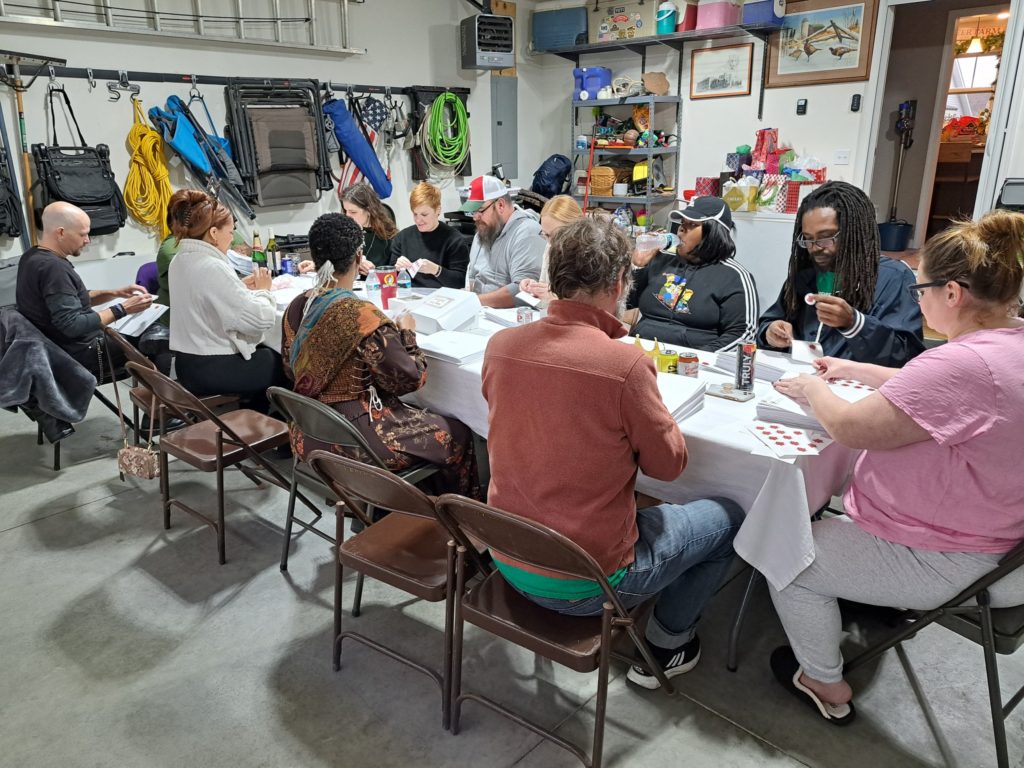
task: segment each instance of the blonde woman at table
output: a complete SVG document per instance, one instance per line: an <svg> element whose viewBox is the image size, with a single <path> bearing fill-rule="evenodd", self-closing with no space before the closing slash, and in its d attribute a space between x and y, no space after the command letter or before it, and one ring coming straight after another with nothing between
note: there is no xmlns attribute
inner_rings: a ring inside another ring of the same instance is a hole
<svg viewBox="0 0 1024 768"><path fill-rule="evenodd" d="M549 199L542 208L540 217L541 237L548 242L560 228L584 215L578 203L570 195L558 195ZM521 290L541 300L540 308L546 308L552 299L558 298L550 291L549 280L549 262L550 244L544 250L541 272L539 280L523 279L520 284Z"/></svg>
<svg viewBox="0 0 1024 768"><path fill-rule="evenodd" d="M392 322L372 304L357 297L352 291L362 253L363 233L358 224L347 216L335 213L320 216L309 231L309 245L317 276L314 289L293 299L283 318L283 358L296 393L314 398L338 411L353 423L377 455L393 471L424 461L441 467L438 492L452 491L478 498L480 494L472 436L465 424L406 405L399 397L418 390L426 383L426 361L416 342L414 318L407 314ZM291 426L292 451L301 458L316 449L344 452L341 447L308 438Z"/></svg>
<svg viewBox="0 0 1024 768"><path fill-rule="evenodd" d="M987 572L1024 537L1024 485L1020 480L1020 458L1011 450L1024 430L1024 322L1016 318L1023 276L1024 215L997 210L974 222L959 223L926 242L916 284L909 287L930 326L946 335L950 342L920 354L900 370L827 357L818 361L819 376L805 375L775 383L778 390L808 405L836 442L863 451L843 501L849 519L834 518L813 524L815 559L789 586L770 592L791 644L773 652L771 664L778 681L832 724L843 725L853 720L852 690L842 677L841 624L837 599L925 611L945 602ZM1017 572L991 588L992 606L1019 605L1024 593L1024 574ZM852 405L830 392L827 380L853 378L878 388L877 392Z"/></svg>
<svg viewBox="0 0 1024 768"><path fill-rule="evenodd" d="M178 240L178 250L168 269L169 290L174 297L175 310L170 321L170 349L174 352L177 376L184 387L198 396L221 394L238 394L247 407L266 412L268 404L265 393L268 387L284 383L280 356L275 350L259 345L265 333L273 327L276 317L276 302L270 291L271 279L268 269L259 268L242 281L238 279L226 256L233 238L234 220L229 210L204 192L197 190L180 190L171 197L167 210L172 232Z"/></svg>

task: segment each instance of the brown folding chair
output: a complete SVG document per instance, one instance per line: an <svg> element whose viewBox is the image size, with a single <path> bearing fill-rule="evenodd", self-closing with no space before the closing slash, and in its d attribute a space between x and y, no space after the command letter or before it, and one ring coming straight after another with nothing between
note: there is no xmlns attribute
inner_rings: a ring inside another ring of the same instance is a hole
<svg viewBox="0 0 1024 768"><path fill-rule="evenodd" d="M129 361L127 368L155 398L158 406L160 474L165 529L170 529L170 512L172 507L178 507L213 528L217 535L219 562L225 564L224 485L224 469L235 466L258 485L261 478L286 490L290 483L260 454L288 442L288 428L286 423L249 409L241 409L218 415L199 398L153 368ZM168 470L168 454L201 471L216 473L218 507L216 520L171 497ZM185 427L167 434L162 426L170 415L187 423ZM296 496L312 510L317 508L299 492ZM246 460L255 463L258 468L243 465Z"/></svg>
<svg viewBox="0 0 1024 768"><path fill-rule="evenodd" d="M280 387L270 387L266 392L271 405L291 422L307 437L348 450L355 455L366 455L375 466L388 471L386 466L351 422L336 410L318 401ZM337 498L333 488L323 482L307 463L301 460L297 454L293 454L293 467L280 569L286 572L293 522L335 545L337 541L314 527L321 516L319 512L315 513L316 519L311 523L294 516L294 508L298 482L300 478L313 483L323 489L325 496ZM439 471L437 467L427 462L420 462L394 474L415 483ZM358 617L362 583L362 573L357 583L357 599L352 613ZM372 506L365 515L373 519Z"/></svg>
<svg viewBox="0 0 1024 768"><path fill-rule="evenodd" d="M844 675L876 658L890 648L896 647L898 652L902 652L902 643L930 624L937 623L971 641L982 646L985 663L994 739L999 768L1008 768L1009 764L1004 720L1024 698L1023 686L1003 705L998 670L997 654L1012 655L1024 644L1024 605L1004 608L991 608L989 588L1001 579L1024 565L1024 542L1001 559L997 567L942 605L929 611L908 611L903 615L907 620L902 627L883 641L867 649L845 664Z"/></svg>
<svg viewBox="0 0 1024 768"><path fill-rule="evenodd" d="M454 558L455 590L450 590L453 618L453 669L451 687L451 733L458 734L462 701L473 700L574 754L586 766L600 768L603 757L603 743L610 658L614 656L631 664L642 664L655 675L665 692L670 695L675 691L637 628L637 620L653 601L647 601L627 611L595 560L574 542L546 526L455 494L445 494L437 500L437 517L462 540L471 540L525 564L573 579L597 581L606 599L600 617L570 617L534 604L515 590L496 569L466 593L465 546L448 555ZM483 695L461 692L463 631L465 621L561 665L579 672L599 671L592 753L590 759L578 746ZM624 631L643 658L643 662L614 652L613 644Z"/></svg>
<svg viewBox="0 0 1024 768"><path fill-rule="evenodd" d="M373 466L330 452L320 450L310 453L309 463L313 470L366 527L344 540L344 519L340 505L336 517L335 597L334 602L333 669L340 669L341 648L344 638L351 638L430 677L442 690L442 726L448 729L450 704L452 601L446 601L442 672L415 661L360 633L342 630L342 586L343 568L348 567L358 572L360 581L364 574L428 602L439 602L447 599L455 560L448 552L456 547L450 533L437 519L434 500L412 485L437 469L426 467L403 478L385 468ZM371 508L389 510L390 514L374 522L368 512ZM358 593L352 615L358 615Z"/></svg>
<svg viewBox="0 0 1024 768"><path fill-rule="evenodd" d="M133 384L129 391L129 398L132 404L132 418L135 445L139 444L141 423L140 413L150 417L151 425L155 425L156 414L152 395L145 387L138 384L137 377L133 377ZM155 364L143 354L122 335L114 329L108 326L104 330L110 342L117 346L125 356L127 362L133 362L141 366L156 370ZM200 398L203 403L212 408L236 404L239 398L235 395L215 395ZM169 426L164 431L172 431Z"/></svg>

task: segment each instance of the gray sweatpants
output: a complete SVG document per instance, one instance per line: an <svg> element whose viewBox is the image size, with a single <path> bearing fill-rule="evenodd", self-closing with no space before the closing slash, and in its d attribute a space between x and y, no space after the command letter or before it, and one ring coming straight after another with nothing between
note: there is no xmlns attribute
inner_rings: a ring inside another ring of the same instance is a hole
<svg viewBox="0 0 1024 768"><path fill-rule="evenodd" d="M795 580L782 590L768 589L797 659L808 676L819 681L831 683L842 681L841 618L837 598L873 605L919 610L931 609L945 602L996 566L1002 555L974 553L944 553L910 548L884 540L864 531L848 518L832 518L812 524L816 559ZM1020 569L990 588L993 607L1024 604L1024 569Z"/></svg>

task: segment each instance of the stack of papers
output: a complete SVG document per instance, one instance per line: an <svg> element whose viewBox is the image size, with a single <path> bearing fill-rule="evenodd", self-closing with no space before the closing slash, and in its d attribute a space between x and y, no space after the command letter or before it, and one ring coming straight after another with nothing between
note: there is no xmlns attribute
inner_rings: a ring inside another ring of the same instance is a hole
<svg viewBox="0 0 1024 768"><path fill-rule="evenodd" d="M793 361L790 356L781 352L758 349L755 355L754 364L756 379L772 383L785 376L813 372L813 367L807 364ZM735 350L719 352L716 356L715 366L729 372L735 372L737 355Z"/></svg>
<svg viewBox="0 0 1024 768"><path fill-rule="evenodd" d="M518 324L517 315L518 310L514 308L497 309L495 308L485 307L483 311L483 315L486 319L504 327L513 327Z"/></svg>
<svg viewBox="0 0 1024 768"><path fill-rule="evenodd" d="M442 330L432 334L423 336L418 336L417 343L427 356L456 365L463 365L478 361L483 357L489 338L468 332Z"/></svg>
<svg viewBox="0 0 1024 768"><path fill-rule="evenodd" d="M813 414L809 407L803 406L781 393L775 392L759 400L756 407L758 420L799 428L824 432L824 428ZM871 387L857 382L846 380L840 380L829 384L829 388L834 394L851 403L856 402L877 391Z"/></svg>
<svg viewBox="0 0 1024 768"><path fill-rule="evenodd" d="M139 336L156 321L168 310L167 306L154 302L147 308L140 312L128 315L111 323L109 327L117 331L122 335L135 337ZM120 297L91 307L94 311L98 312L108 308L114 304L123 302L124 298Z"/></svg>
<svg viewBox="0 0 1024 768"><path fill-rule="evenodd" d="M699 411L703 408L706 383L692 377L673 374L657 374L658 387L665 405L676 421L680 422Z"/></svg>

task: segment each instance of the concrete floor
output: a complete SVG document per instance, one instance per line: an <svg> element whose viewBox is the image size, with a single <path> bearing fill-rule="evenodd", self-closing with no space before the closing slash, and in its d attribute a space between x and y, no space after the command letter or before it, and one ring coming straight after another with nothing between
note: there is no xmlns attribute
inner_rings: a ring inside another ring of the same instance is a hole
<svg viewBox="0 0 1024 768"><path fill-rule="evenodd" d="M114 459L118 438L115 419L95 401L88 418L64 444L64 470L51 472L49 446L35 446L33 425L21 415L0 414L0 712L0 766L494 766L577 766L576 759L473 703L465 705L462 733L453 737L440 729L439 693L428 679L359 645L347 644L340 673L330 667L332 568L327 545L309 534L296 538L288 575L277 569L286 495L275 488L258 490L235 472L228 481L228 565L218 567L213 533L178 513L169 532L162 530L157 483L118 479ZM895 652L852 678L860 717L850 728L835 728L821 721L774 682L767 665L768 653L784 639L763 586L748 617L739 672L726 672L724 661L728 628L746 582L745 572L721 590L701 625L704 655L697 669L678 680L679 694L672 698L626 685L622 666L613 666L605 754L608 766L752 767L757 766L994 766L981 649L940 628L926 629L905 648L936 715L931 727ZM593 717L594 678L565 671L470 627L466 637L465 687L484 691L585 743ZM431 664L441 658L442 606L421 604L368 579L362 617L346 622ZM213 508L213 479L171 462L172 481L197 506ZM1011 764L1024 765L1024 715L1017 713L1008 720ZM1010 657L1000 665L1007 692L1024 682L1024 659Z"/></svg>

